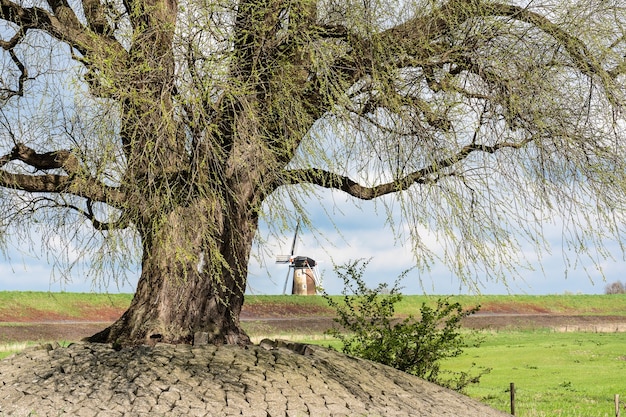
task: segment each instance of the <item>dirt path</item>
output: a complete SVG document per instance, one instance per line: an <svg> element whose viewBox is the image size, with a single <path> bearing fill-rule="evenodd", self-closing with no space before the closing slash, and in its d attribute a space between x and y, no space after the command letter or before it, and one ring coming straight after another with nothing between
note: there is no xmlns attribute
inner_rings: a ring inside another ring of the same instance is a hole
<svg viewBox="0 0 626 417"><path fill-rule="evenodd" d="M33 309L16 311L0 310L0 343L31 341L76 341L100 331L123 314L124 309L108 307L98 308L86 305L79 318L55 314L43 313ZM529 307L516 306L516 311L508 311L501 305L486 305L478 313L465 319L462 324L469 329L520 329L549 328L559 331L592 331L603 332L626 331L626 316L600 316L552 314ZM311 305L260 303L253 303L244 306L241 316L243 326L252 337L259 336L290 334L320 334L333 325L332 310L327 307Z"/></svg>
<svg viewBox="0 0 626 417"><path fill-rule="evenodd" d="M538 314L500 314L480 313L465 319L463 324L466 328L479 329L517 329L524 330L536 328L548 328L558 331L580 331L605 332L626 331L626 318L621 316L593 316ZM62 320L49 321L0 323L0 343L28 341L76 341L93 334L105 328L112 321ZM242 319L243 325L251 336L261 335L302 334L318 334L331 327L333 322L331 317L318 316L298 317L268 317L264 315L255 316L247 313Z"/></svg>
<svg viewBox="0 0 626 417"><path fill-rule="evenodd" d="M504 314L481 313L468 317L462 322L465 327L476 329L517 329L522 330L548 328L557 331L584 331L605 332L626 331L626 317L622 316L599 316L577 315L536 314L528 313L508 313Z"/></svg>

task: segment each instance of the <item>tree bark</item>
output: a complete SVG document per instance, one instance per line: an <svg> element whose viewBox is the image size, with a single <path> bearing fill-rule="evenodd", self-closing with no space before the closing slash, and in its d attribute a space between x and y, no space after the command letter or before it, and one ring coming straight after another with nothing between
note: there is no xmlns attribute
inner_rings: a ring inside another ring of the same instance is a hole
<svg viewBox="0 0 626 417"><path fill-rule="evenodd" d="M247 263L257 223L256 216L231 215L225 223L222 216L212 216L205 200L188 207L179 207L163 217L159 225L151 224L148 232L143 235L143 249L142 270L135 295L128 310L112 325L87 339L92 342L106 342L131 345L155 342L174 343L193 343L194 335L198 332L208 333L209 344L250 344L250 339L240 326L239 317L243 305L247 271Z"/></svg>

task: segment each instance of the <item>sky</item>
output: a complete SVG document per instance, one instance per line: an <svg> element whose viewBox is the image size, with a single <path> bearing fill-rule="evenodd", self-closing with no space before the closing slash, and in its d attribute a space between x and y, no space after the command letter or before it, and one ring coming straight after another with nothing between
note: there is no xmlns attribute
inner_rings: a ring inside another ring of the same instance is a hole
<svg viewBox="0 0 626 417"><path fill-rule="evenodd" d="M378 213L373 203L365 203L359 209L348 201L338 200L336 196L325 193L318 207L311 210L312 220L317 232L303 227L298 236L296 255L307 256L317 261L317 273L327 294L340 294L344 287L333 271L333 265L341 265L357 259L370 260L363 276L370 288L387 281L391 286L400 274L413 266L414 261L408 245L396 242L383 214ZM602 261L603 274L590 262L567 267L558 232L559 222L549 225L556 233L547 232L547 236L551 241L551 254L543 253L541 263L537 260L534 271L524 271L521 279L507 278L506 283L486 281L481 277L475 277L481 294L528 294L532 295L577 293L588 294L602 294L607 283L624 280L626 264L616 243L607 244L615 259ZM133 292L139 272L130 275L127 285L118 286L84 279L84 271L79 268L70 275L71 283L60 279L60 274L54 270L50 257L40 253L39 258L34 258L35 248L17 247L8 251L9 259L0 260L0 290L88 292ZM275 255L289 253L294 231L287 231L281 240L269 238L260 260L252 258L249 265L248 294L282 294L288 269L288 265L275 263ZM429 271L423 272L412 269L400 284L404 294L435 294L440 295L475 294L476 290L462 283L441 263L435 263ZM78 252L60 237L55 243L59 249L68 249L70 253ZM261 224L259 233L266 233L267 225ZM324 214L325 210L333 215L332 221ZM524 255L533 260L535 256L532 252ZM289 274L288 291L291 287L291 274Z"/></svg>

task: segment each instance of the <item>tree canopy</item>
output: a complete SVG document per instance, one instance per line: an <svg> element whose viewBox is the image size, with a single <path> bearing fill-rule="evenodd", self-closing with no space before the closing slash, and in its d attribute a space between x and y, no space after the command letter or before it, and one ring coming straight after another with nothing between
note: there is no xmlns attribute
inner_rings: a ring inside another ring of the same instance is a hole
<svg viewBox="0 0 626 417"><path fill-rule="evenodd" d="M430 259L420 230L436 230L449 248L443 259L463 276L466 263L480 261L491 271L514 267L511 255L520 249L511 230L540 245L542 218L552 212L567 217L566 240L582 252L602 245L606 233L618 238L623 230L626 180L624 104L626 89L626 7L618 0L543 1L439 0L240 0L46 0L20 1L0 0L2 62L0 68L0 172L2 228L14 232L44 225L80 240L80 244L96 251L101 270L115 260L133 255L124 246L136 247L143 268L135 297L126 315L92 340L120 340L135 344L152 336L170 342L191 341L196 331L208 332L215 343L248 343L239 323L251 246L261 217L274 226L284 225L284 198L293 200L298 216L306 214L294 190L336 189L363 201L391 195L398 199L410 231L418 262Z"/></svg>

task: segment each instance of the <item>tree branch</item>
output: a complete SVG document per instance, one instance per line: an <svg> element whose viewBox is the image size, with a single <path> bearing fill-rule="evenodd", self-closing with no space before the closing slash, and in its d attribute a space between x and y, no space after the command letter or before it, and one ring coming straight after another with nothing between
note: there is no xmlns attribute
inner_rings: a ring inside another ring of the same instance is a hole
<svg viewBox="0 0 626 417"><path fill-rule="evenodd" d="M460 149L455 155L437 161L426 167L393 181L370 187L362 185L347 177L318 168L289 170L285 173L282 185L290 185L304 183L308 183L331 189L337 189L362 200L371 200L386 195L406 190L415 184L422 184L436 182L442 178L453 174L438 175L444 170L467 158L471 154L477 152L492 154L503 149L520 149L534 139L530 137L519 142L505 142L494 145L469 144Z"/></svg>
<svg viewBox="0 0 626 417"><path fill-rule="evenodd" d="M104 231L119 230L127 228L130 224L123 214L118 220L113 222L103 222L97 219L93 211L93 202L89 199L86 200L87 210L83 209L73 204L65 202L61 202L49 197L39 197L31 202L33 208L30 210L34 211L39 208L62 208L74 211L88 219L94 228L99 231Z"/></svg>
<svg viewBox="0 0 626 417"><path fill-rule="evenodd" d="M124 211L117 221L111 222L103 222L97 219L93 211L93 202L91 199L87 199L87 211L81 210L77 208L77 210L87 218L92 224L95 229L101 231L109 231L115 229L126 229L129 225L128 219L124 215Z"/></svg>
<svg viewBox="0 0 626 417"><path fill-rule="evenodd" d="M488 15L509 17L532 25L540 29L545 33L553 37L568 53L582 73L589 76L598 76L602 81L606 89L607 95L612 96L610 82L611 74L604 70L594 57L589 51L585 43L578 38L568 33L558 25L553 23L546 17L519 6L508 5L504 4L486 4L481 9Z"/></svg>
<svg viewBox="0 0 626 417"><path fill-rule="evenodd" d="M18 160L27 164L38 170L63 169L69 174L77 174L81 169L79 160L74 154L67 150L62 150L43 153L38 153L34 150L21 143L19 143L14 146L11 153L0 158L0 167L4 166L8 161Z"/></svg>
<svg viewBox="0 0 626 417"><path fill-rule="evenodd" d="M83 8L88 25L91 30L100 35L109 34L113 32L106 18L104 11L104 5L98 0L82 0Z"/></svg>
<svg viewBox="0 0 626 417"><path fill-rule="evenodd" d="M49 1L49 4L53 11L54 15L43 9L38 7L23 7L9 0L0 0L0 15L2 19L13 23L19 26L22 31L30 29L38 29L47 33L57 39L68 42L82 53L87 51L84 44L89 42L82 30L82 26L73 11L66 3L61 0Z"/></svg>
<svg viewBox="0 0 626 417"><path fill-rule="evenodd" d="M381 41L389 45L394 45L406 54L412 55L414 60L426 62L428 58L434 56L441 51L432 42L472 18L502 17L529 24L549 35L568 53L579 71L590 77L596 77L601 80L608 98L614 105L616 101L613 91L613 81L617 76L626 72L626 61L617 65L613 70L606 71L589 50L585 43L577 37L569 33L546 17L523 7L505 4L486 2L482 0L451 0L430 15L418 17L386 30L380 34Z"/></svg>
<svg viewBox="0 0 626 417"><path fill-rule="evenodd" d="M17 144L10 153L0 157L0 168L4 167L9 161L20 161L36 169L45 171L55 169L63 169L68 175L54 174L33 175L29 174L21 174L0 170L0 186L35 193L66 193L109 204L114 207L122 208L126 195L117 188L108 186L94 178L81 166L77 157L69 151L65 150L43 153L39 153L23 144Z"/></svg>
<svg viewBox="0 0 626 417"><path fill-rule="evenodd" d="M68 44L86 56L92 53L97 53L100 60L105 61L109 58L114 58L118 59L126 53L123 47L113 38L109 36L93 36L93 32L81 23L72 9L65 0L49 0L48 3L53 13L38 7L23 7L11 0L0 0L0 18L19 26L21 32L25 32L30 29L37 29L43 31L52 37Z"/></svg>
<svg viewBox="0 0 626 417"><path fill-rule="evenodd" d="M28 77L28 72L26 68L16 55L12 47L8 51L11 59L14 63L20 72L20 76L18 78L18 85L16 90L9 88L4 88L0 89L3 94L0 97L1 100L5 101L9 99L14 96L23 96L24 90L24 84ZM10 40L8 43L9 44L13 43Z"/></svg>

